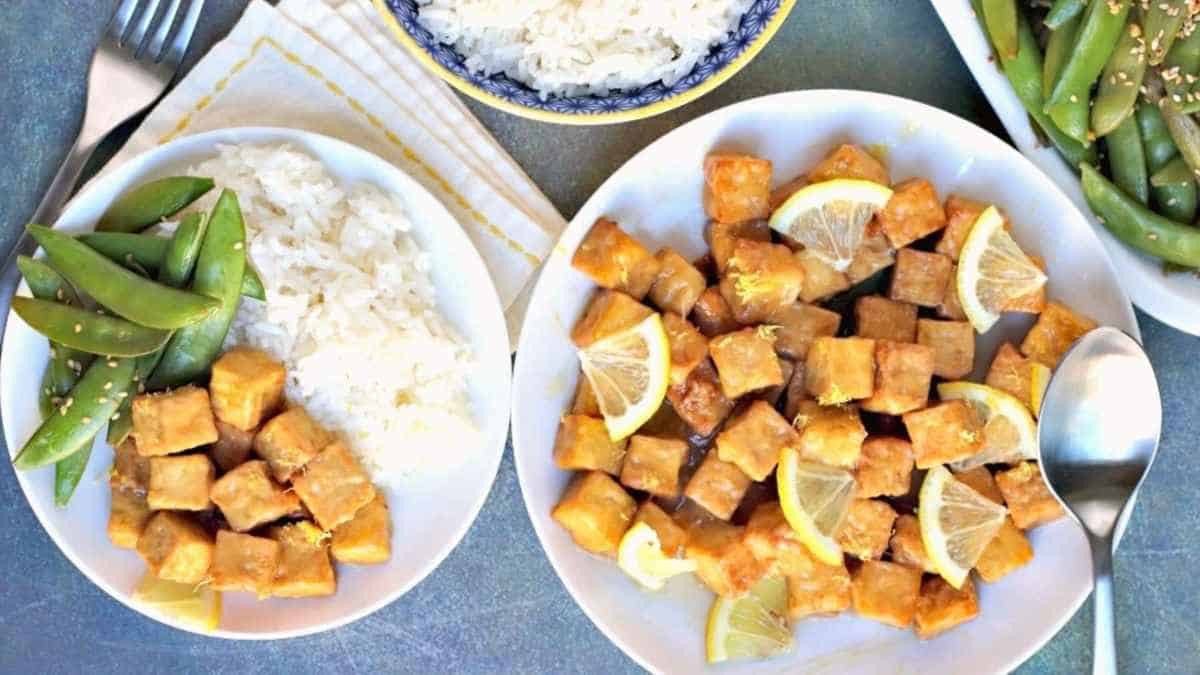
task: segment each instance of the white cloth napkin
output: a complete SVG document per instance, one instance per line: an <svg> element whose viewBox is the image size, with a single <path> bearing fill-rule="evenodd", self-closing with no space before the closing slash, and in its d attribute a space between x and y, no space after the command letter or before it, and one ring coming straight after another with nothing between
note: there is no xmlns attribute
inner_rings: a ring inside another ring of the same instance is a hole
<svg viewBox="0 0 1200 675"><path fill-rule="evenodd" d="M541 191L480 124L445 83L426 70L394 40L368 0L283 0L276 9L260 0L253 0L228 36L212 48L146 119L109 166L116 167L131 157L181 136L232 126L284 126L330 135L368 150L399 167L436 196L464 228L485 261L503 303L514 348L533 278L566 224Z"/></svg>

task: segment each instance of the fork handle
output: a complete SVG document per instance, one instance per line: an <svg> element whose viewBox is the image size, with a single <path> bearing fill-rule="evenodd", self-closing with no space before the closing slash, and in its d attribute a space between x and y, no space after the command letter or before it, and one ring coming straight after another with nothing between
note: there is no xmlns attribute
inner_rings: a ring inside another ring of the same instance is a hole
<svg viewBox="0 0 1200 675"><path fill-rule="evenodd" d="M1115 641L1115 613L1114 608L1112 540L1104 537L1092 537L1091 542L1094 578L1093 603L1094 627L1093 675L1116 675L1118 671Z"/></svg>

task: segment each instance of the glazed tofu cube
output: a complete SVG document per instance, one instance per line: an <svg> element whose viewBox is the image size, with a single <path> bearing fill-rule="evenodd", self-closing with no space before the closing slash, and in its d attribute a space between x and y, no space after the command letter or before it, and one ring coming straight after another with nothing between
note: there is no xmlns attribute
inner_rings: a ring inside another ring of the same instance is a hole
<svg viewBox="0 0 1200 675"><path fill-rule="evenodd" d="M570 485L552 512L552 518L568 532L576 544L592 553L614 557L621 539L631 524L638 504L614 479L602 472L591 471L581 475Z"/></svg>
<svg viewBox="0 0 1200 675"><path fill-rule="evenodd" d="M640 301L645 296L657 278L660 266L659 261L635 239L622 230L615 222L600 217L581 243L572 258L572 266L590 278L599 286L623 292Z"/></svg>
<svg viewBox="0 0 1200 675"><path fill-rule="evenodd" d="M835 335L840 325L841 317L838 313L813 305L797 302L775 311L768 319L768 324L779 327L775 330L775 351L786 358L803 361L805 359L812 344L819 337L831 337Z"/></svg>
<svg viewBox="0 0 1200 675"><path fill-rule="evenodd" d="M1039 314L1044 311L1047 305L1047 294L1046 285L1044 283L1035 290L1024 295L1013 298L1004 303L1002 307L1003 311L1035 314ZM1029 255L1031 262L1044 272L1047 268L1044 259L1035 255Z"/></svg>
<svg viewBox="0 0 1200 675"><path fill-rule="evenodd" d="M678 524L660 507L651 500L647 500L639 506L634 518L634 523L644 522L654 530L658 536L661 550L667 557L674 558L681 557L684 553L686 538L686 531Z"/></svg>
<svg viewBox="0 0 1200 675"><path fill-rule="evenodd" d="M254 449L257 455L267 461L276 480L280 482L285 482L327 445L333 440L333 436L308 415L303 408L292 408L269 420L257 433L254 440Z"/></svg>
<svg viewBox="0 0 1200 675"><path fill-rule="evenodd" d="M744 540L757 559L773 564L775 571L786 576L806 576L812 574L814 566L820 564L812 555L806 545L800 541L795 531L786 520L778 501L768 501L760 504L754 509L746 526Z"/></svg>
<svg viewBox="0 0 1200 675"><path fill-rule="evenodd" d="M923 640L930 639L958 625L975 618L979 614L979 610L974 582L968 577L961 589L956 589L939 576L931 576L923 581L914 616L916 635Z"/></svg>
<svg viewBox="0 0 1200 675"><path fill-rule="evenodd" d="M791 179L773 189L770 195L770 211L774 211L796 192L809 184L808 175L802 174Z"/></svg>
<svg viewBox="0 0 1200 675"><path fill-rule="evenodd" d="M225 353L212 364L209 388L212 401L212 407L217 419L244 431L250 431L258 427L264 419L282 406L286 374L284 366L263 351L239 346Z"/></svg>
<svg viewBox="0 0 1200 675"><path fill-rule="evenodd" d="M866 560L879 559L887 548L897 514L893 508L884 501L872 499L855 499L851 503L844 521L834 537L845 553Z"/></svg>
<svg viewBox="0 0 1200 675"><path fill-rule="evenodd" d="M972 226L988 205L977 201L960 197L956 195L950 195L945 202L944 209L946 220L946 227L936 247L936 251L957 261L962 246Z"/></svg>
<svg viewBox="0 0 1200 675"><path fill-rule="evenodd" d="M982 580L991 583L997 581L1026 564L1033 558L1033 549L1023 531L1014 524L1011 518L1006 518L1004 523L977 561L975 568Z"/></svg>
<svg viewBox="0 0 1200 675"><path fill-rule="evenodd" d="M211 569L211 588L220 591L241 591L254 593L260 597L265 597L270 594L281 553L280 543L271 539L221 530L217 534Z"/></svg>
<svg viewBox="0 0 1200 675"><path fill-rule="evenodd" d="M148 457L142 456L138 451L135 442L132 438L128 438L114 449L114 459L109 480L111 486L139 495L144 496L149 486L150 470L150 462Z"/></svg>
<svg viewBox="0 0 1200 675"><path fill-rule="evenodd" d="M897 253L895 267L889 293L891 299L931 308L936 308L943 302L945 291L951 277L953 265L949 258L940 254L901 248Z"/></svg>
<svg viewBox="0 0 1200 675"><path fill-rule="evenodd" d="M615 476L620 474L627 447L627 440L611 441L604 420L580 415L566 415L561 418L553 452L554 461L558 467L567 470L600 470Z"/></svg>
<svg viewBox="0 0 1200 675"><path fill-rule="evenodd" d="M309 521L300 521L295 523L270 528L269 536L280 544L280 553L271 589L271 595L278 597L299 598L331 595L337 590L334 570L329 555L328 535Z"/></svg>
<svg viewBox="0 0 1200 675"><path fill-rule="evenodd" d="M770 187L772 175L772 165L770 161L747 155L714 153L707 156L704 162L704 180L703 203L707 214L714 220L726 223L735 223L749 220L766 218L770 213Z"/></svg>
<svg viewBox="0 0 1200 675"><path fill-rule="evenodd" d="M916 342L917 306L878 296L862 296L855 303L856 335L864 338L906 343Z"/></svg>
<svg viewBox="0 0 1200 675"><path fill-rule="evenodd" d="M162 579L183 583L197 584L207 579L213 558L214 543L208 533L188 515L170 511L161 511L154 514L146 524L137 544L137 551L152 573Z"/></svg>
<svg viewBox="0 0 1200 675"><path fill-rule="evenodd" d="M925 409L904 414L902 418L912 443L916 468L923 469L968 458L982 449L984 442L984 432L982 420L969 404L961 400L952 400L938 403Z"/></svg>
<svg viewBox="0 0 1200 675"><path fill-rule="evenodd" d="M795 427L800 431L799 452L804 459L832 466L853 469L858 461L867 432L861 420L858 408L852 405L834 406L822 406L814 401L804 401L799 404L799 411L794 421Z"/></svg>
<svg viewBox="0 0 1200 675"><path fill-rule="evenodd" d="M902 182L894 186L892 196L884 208L880 210L876 217L884 233L895 248L900 249L947 226L947 217L934 187L928 180L914 178Z"/></svg>
<svg viewBox="0 0 1200 675"><path fill-rule="evenodd" d="M811 616L834 615L846 610L851 606L851 578L844 564L830 565L815 561L811 569L808 573L787 576L788 596L788 617L794 621Z"/></svg>
<svg viewBox="0 0 1200 675"><path fill-rule="evenodd" d="M858 145L843 144L830 151L809 173L808 179L812 184L840 178L846 178L866 180L888 186L891 181L886 167L876 158Z"/></svg>
<svg viewBox="0 0 1200 675"><path fill-rule="evenodd" d="M958 293L956 281L957 266L951 268L951 272L948 278L942 301L936 308L937 315L942 318L954 321L965 321L967 318L961 304Z"/></svg>
<svg viewBox="0 0 1200 675"><path fill-rule="evenodd" d="M808 250L802 250L795 253L794 257L804 272L804 281L799 297L803 302L810 303L825 300L850 288L851 284L847 274L838 270Z"/></svg>
<svg viewBox="0 0 1200 675"><path fill-rule="evenodd" d="M873 340L860 338L817 337L813 342L806 357L806 388L822 405L834 405L869 397L874 393L876 344Z"/></svg>
<svg viewBox="0 0 1200 675"><path fill-rule="evenodd" d="M690 323L679 315L669 312L662 315L662 319L671 351L671 363L670 384L676 387L685 383L692 370L705 360L708 354L708 339Z"/></svg>
<svg viewBox="0 0 1200 675"><path fill-rule="evenodd" d="M928 557L923 542L917 517L913 515L905 514L897 517L894 526L894 532L890 541L890 554L893 562L911 567L929 573L936 573L936 569Z"/></svg>
<svg viewBox="0 0 1200 675"><path fill-rule="evenodd" d="M636 325L654 313L650 308L642 304L623 292L611 290L600 290L595 294L583 316L572 329L571 338L577 347L584 348L601 339L623 331Z"/></svg>
<svg viewBox="0 0 1200 675"><path fill-rule="evenodd" d="M1058 362L1074 342L1088 332L1097 327L1096 322L1071 310L1065 306L1055 302L1050 302L1027 334L1020 347L1021 352L1026 356L1051 368L1056 367Z"/></svg>
<svg viewBox="0 0 1200 675"><path fill-rule="evenodd" d="M871 412L898 415L922 408L927 404L929 391L934 371L934 349L924 345L877 340L876 345L876 377L873 395L861 402L862 408Z"/></svg>
<svg viewBox="0 0 1200 675"><path fill-rule="evenodd" d="M789 423L767 402L760 400L753 402L744 412L730 420L715 441L719 459L735 464L754 481L764 481L775 468L784 447L797 447L799 436Z"/></svg>
<svg viewBox="0 0 1200 675"><path fill-rule="evenodd" d="M293 479L293 489L321 527L326 530L331 530L352 519L359 510L374 499L376 492L368 476L359 463L343 443L336 441L327 446L309 462Z"/></svg>
<svg viewBox="0 0 1200 675"><path fill-rule="evenodd" d="M769 563L756 558L744 540L745 528L731 525L721 521L708 521L689 530L685 547L686 557L697 563L696 576L711 590L721 597L735 597L743 595L769 571Z"/></svg>
<svg viewBox="0 0 1200 675"><path fill-rule="evenodd" d="M1012 344L1006 342L1000 346L988 370L985 381L987 385L1009 393L1028 406L1031 400L1032 374L1032 362L1024 357Z"/></svg>
<svg viewBox="0 0 1200 675"><path fill-rule="evenodd" d="M852 602L856 612L861 616L899 628L907 628L913 620L919 595L922 576L921 570L894 563L877 560L867 560L853 573L851 585Z"/></svg>
<svg viewBox="0 0 1200 675"><path fill-rule="evenodd" d="M663 248L656 255L660 268L658 275L649 293L650 299L657 307L665 312L671 312L683 316L688 316L697 300L706 287L705 277L700 271L673 249Z"/></svg>
<svg viewBox="0 0 1200 675"><path fill-rule="evenodd" d="M896 261L896 253L887 238L880 232L871 232L869 229L860 248L846 271L847 277L851 285L857 284L892 266Z"/></svg>
<svg viewBox="0 0 1200 675"><path fill-rule="evenodd" d="M911 476L914 464L912 445L903 439L885 436L873 436L863 442L859 459L855 469L856 489L856 497L867 498L881 496L900 496L908 493L911 486Z"/></svg>
<svg viewBox="0 0 1200 675"><path fill-rule="evenodd" d="M212 485L210 496L234 531L244 532L300 511L301 505L297 494L276 484L269 475L267 463L260 460L254 460L245 463L228 472Z"/></svg>
<svg viewBox="0 0 1200 675"><path fill-rule="evenodd" d="M1043 479L1039 466L1035 462L1027 461L1019 464L1007 470L998 472L995 476L997 487L1003 496L1013 521L1021 529L1029 529L1055 520L1063 516L1064 512L1059 502L1050 492Z"/></svg>
<svg viewBox="0 0 1200 675"><path fill-rule="evenodd" d="M773 331L760 328L749 328L712 338L709 343L709 353L716 367L725 396L731 400L749 392L783 384L783 375L775 352Z"/></svg>
<svg viewBox="0 0 1200 675"><path fill-rule="evenodd" d="M114 486L111 490L111 503L107 529L107 534L113 545L121 548L136 549L140 537L153 513L143 496Z"/></svg>
<svg viewBox="0 0 1200 675"><path fill-rule="evenodd" d="M678 497L681 491L679 473L688 456L688 445L685 441L668 438L657 438L645 435L635 435L629 441L628 450L620 476L620 482L628 487L666 498Z"/></svg>
<svg viewBox="0 0 1200 675"><path fill-rule="evenodd" d="M788 248L781 245L741 239L735 243L733 255L728 259L719 289L732 311L735 320L742 324L762 323L775 311L796 301L804 284L804 271Z"/></svg>
<svg viewBox="0 0 1200 675"><path fill-rule="evenodd" d="M341 563L364 565L382 564L390 560L391 546L391 520L386 500L382 493L376 490L374 499L359 510L352 519L335 528L332 533L331 552L335 560Z"/></svg>
<svg viewBox="0 0 1200 675"><path fill-rule="evenodd" d="M589 381L583 373L579 372L577 376L577 385L570 412L575 415L581 415L598 418L602 416L595 392ZM705 342L705 349L708 347Z"/></svg>
<svg viewBox="0 0 1200 675"><path fill-rule="evenodd" d="M934 374L940 377L953 380L964 378L970 374L974 366L975 334L969 322L946 321L919 319L917 329L917 343L934 349Z"/></svg>
<svg viewBox="0 0 1200 675"><path fill-rule="evenodd" d="M252 451L255 431L245 431L218 419L216 423L219 436L217 441L209 448L209 455L217 466L222 472L230 471L246 461Z"/></svg>
<svg viewBox="0 0 1200 675"><path fill-rule="evenodd" d="M704 508L715 517L726 521L730 519L753 480L734 464L720 460L717 452L710 450L687 484L685 491L686 496Z"/></svg>
<svg viewBox="0 0 1200 675"><path fill-rule="evenodd" d="M732 411L733 404L723 393L715 369L707 358L690 373L684 385L669 387L667 396L674 410L697 435L710 436Z"/></svg>
<svg viewBox="0 0 1200 675"><path fill-rule="evenodd" d="M736 330L740 327L733 315L733 311L722 295L718 287L713 286L705 290L695 304L691 318L702 334L709 338Z"/></svg>
<svg viewBox="0 0 1200 675"><path fill-rule="evenodd" d="M202 454L150 458L150 481L147 496L148 505L153 510L174 510L197 511L204 510L210 507L209 493L215 477L215 468L207 456Z"/></svg>
<svg viewBox="0 0 1200 675"><path fill-rule="evenodd" d="M137 395L132 404L132 437L140 454L144 456L158 456L171 454L215 442L219 438L207 390L189 385L165 393Z"/></svg>
<svg viewBox="0 0 1200 675"><path fill-rule="evenodd" d="M766 220L751 220L737 223L724 223L716 221L710 222L705 230L705 241L709 246L714 264L718 273L724 273L728 259L732 256L737 241L743 239L762 242L771 242L771 232Z"/></svg>
<svg viewBox="0 0 1200 675"><path fill-rule="evenodd" d="M983 465L966 470L953 472L955 479L969 487L981 495L998 504L1004 505L1003 497L990 471Z"/></svg>

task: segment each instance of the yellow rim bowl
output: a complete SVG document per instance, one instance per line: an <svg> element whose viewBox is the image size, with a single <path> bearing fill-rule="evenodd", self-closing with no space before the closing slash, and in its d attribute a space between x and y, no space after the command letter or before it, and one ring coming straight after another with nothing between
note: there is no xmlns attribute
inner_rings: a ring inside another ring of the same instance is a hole
<svg viewBox="0 0 1200 675"><path fill-rule="evenodd" d="M492 107L525 118L560 124L581 126L610 124L645 119L683 106L714 90L745 67L769 42L792 11L796 0L782 0L779 9L752 43L737 57L694 87L675 96L636 109L614 112L570 114L529 108L498 97L455 75L435 60L408 33L399 23L383 0L373 0L375 9L403 46L423 65L460 92Z"/></svg>

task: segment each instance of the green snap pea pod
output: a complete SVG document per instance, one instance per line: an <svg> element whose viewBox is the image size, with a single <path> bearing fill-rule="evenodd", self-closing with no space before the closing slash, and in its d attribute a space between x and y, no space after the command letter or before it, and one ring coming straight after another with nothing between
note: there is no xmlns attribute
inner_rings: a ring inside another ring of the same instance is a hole
<svg viewBox="0 0 1200 675"><path fill-rule="evenodd" d="M138 232L178 212L212 189L214 184L211 178L184 176L173 176L150 181L134 188L117 199L103 215L95 228L99 231Z"/></svg>
<svg viewBox="0 0 1200 675"><path fill-rule="evenodd" d="M1157 65L1163 62L1166 55L1172 47L1188 13L1187 0L1152 0L1145 14L1144 24L1145 32L1146 57L1150 65Z"/></svg>
<svg viewBox="0 0 1200 675"><path fill-rule="evenodd" d="M1196 214L1198 197L1196 181L1189 167L1182 157L1176 156L1151 176L1150 181L1155 193L1155 202L1159 211L1166 217L1179 222L1188 223L1192 222Z"/></svg>
<svg viewBox="0 0 1200 675"><path fill-rule="evenodd" d="M1017 56L1019 48L1018 33L1018 12L1015 0L982 0L982 4L984 22L991 40L1001 56L1011 59Z"/></svg>
<svg viewBox="0 0 1200 675"><path fill-rule="evenodd" d="M1130 22L1122 33L1117 45L1105 67L1091 113L1091 125L1093 133L1099 137L1106 136L1132 114L1146 70L1146 61L1139 44L1141 32L1136 23Z"/></svg>
<svg viewBox="0 0 1200 675"><path fill-rule="evenodd" d="M1044 59L1042 98L1048 98L1051 94L1064 64L1071 53L1080 22L1080 17L1077 15L1067 20L1058 28L1052 31L1047 41Z"/></svg>
<svg viewBox="0 0 1200 675"><path fill-rule="evenodd" d="M52 370L52 363L47 363L39 390L38 402L39 412L43 420L55 411L56 406L53 393Z"/></svg>
<svg viewBox="0 0 1200 675"><path fill-rule="evenodd" d="M11 303L13 311L35 330L57 343L70 348L88 353L127 357L150 353L164 345L171 333L167 331L145 327L123 319L65 305L56 302L16 296Z"/></svg>
<svg viewBox="0 0 1200 675"><path fill-rule="evenodd" d="M60 508L68 505L70 499L83 476L91 456L93 443L89 441L84 443L80 449L55 463L54 502Z"/></svg>
<svg viewBox="0 0 1200 675"><path fill-rule="evenodd" d="M28 225L27 230L42 247L53 264L77 288L117 314L139 324L153 328L173 329L199 321L213 314L221 306L217 300L198 294L179 290L148 280L110 260L74 238L39 225Z"/></svg>
<svg viewBox="0 0 1200 675"><path fill-rule="evenodd" d="M37 299L60 303L78 308L83 306L75 291L60 274L45 262L24 256L19 256L17 262L18 268L29 286L32 294ZM44 384L50 388L50 399L61 399L73 388L84 368L90 363L92 356L88 353L76 350L50 340L50 350L49 378Z"/></svg>
<svg viewBox="0 0 1200 675"><path fill-rule="evenodd" d="M209 218L208 226L196 265L192 286L192 290L220 301L220 309L207 319L176 331L169 342L162 360L150 378L149 389L156 389L180 385L193 380L205 373L220 350L237 310L246 264L244 223L235 192L223 190Z"/></svg>
<svg viewBox="0 0 1200 675"><path fill-rule="evenodd" d="M1056 0L1046 15L1044 21L1045 25L1053 31L1057 31L1066 23L1073 19L1077 19L1082 13L1087 4L1087 0Z"/></svg>
<svg viewBox="0 0 1200 675"><path fill-rule="evenodd" d="M241 295L262 301L266 301L266 291L260 276L250 263L248 259L246 265L241 288Z"/></svg>
<svg viewBox="0 0 1200 675"><path fill-rule="evenodd" d="M1189 115L1182 112L1172 102L1164 100L1159 107L1171 137L1180 154L1194 172L1200 172L1200 125Z"/></svg>
<svg viewBox="0 0 1200 675"><path fill-rule="evenodd" d="M1089 91L1109 60L1119 40L1130 9L1130 0L1098 0L1090 3L1085 13L1072 53L1063 66L1059 79L1045 105L1045 111L1062 131L1084 144L1088 144Z"/></svg>
<svg viewBox="0 0 1200 675"><path fill-rule="evenodd" d="M37 468L56 462L77 452L90 442L116 410L122 397L130 395L134 364L134 359L120 359L101 358L93 361L57 413L44 421L13 460L14 466L22 470Z"/></svg>
<svg viewBox="0 0 1200 675"><path fill-rule="evenodd" d="M1105 137L1110 172L1114 181L1120 188L1143 204L1149 204L1150 188L1147 165L1142 141L1135 117L1130 114L1118 127Z"/></svg>
<svg viewBox="0 0 1200 675"><path fill-rule="evenodd" d="M1157 214L1133 200L1102 176L1094 167L1085 164L1081 166L1082 176L1082 189L1090 207L1107 229L1124 242L1155 257L1186 267L1200 267L1200 230L1164 217Z"/></svg>
<svg viewBox="0 0 1200 675"><path fill-rule="evenodd" d="M190 277L200 250L205 228L204 214L196 211L184 217L172 237L162 260L162 264L158 272L158 281L175 288L183 287Z"/></svg>
<svg viewBox="0 0 1200 675"><path fill-rule="evenodd" d="M1144 146L1148 168L1151 173L1156 172L1176 155L1178 151L1171 137L1165 121L1158 106L1148 102L1140 102L1136 110L1136 117Z"/></svg>
<svg viewBox="0 0 1200 675"><path fill-rule="evenodd" d="M136 233L114 232L93 232L79 235L78 239L107 258L123 265L132 260L146 269L157 271L161 265L170 241L168 238Z"/></svg>

